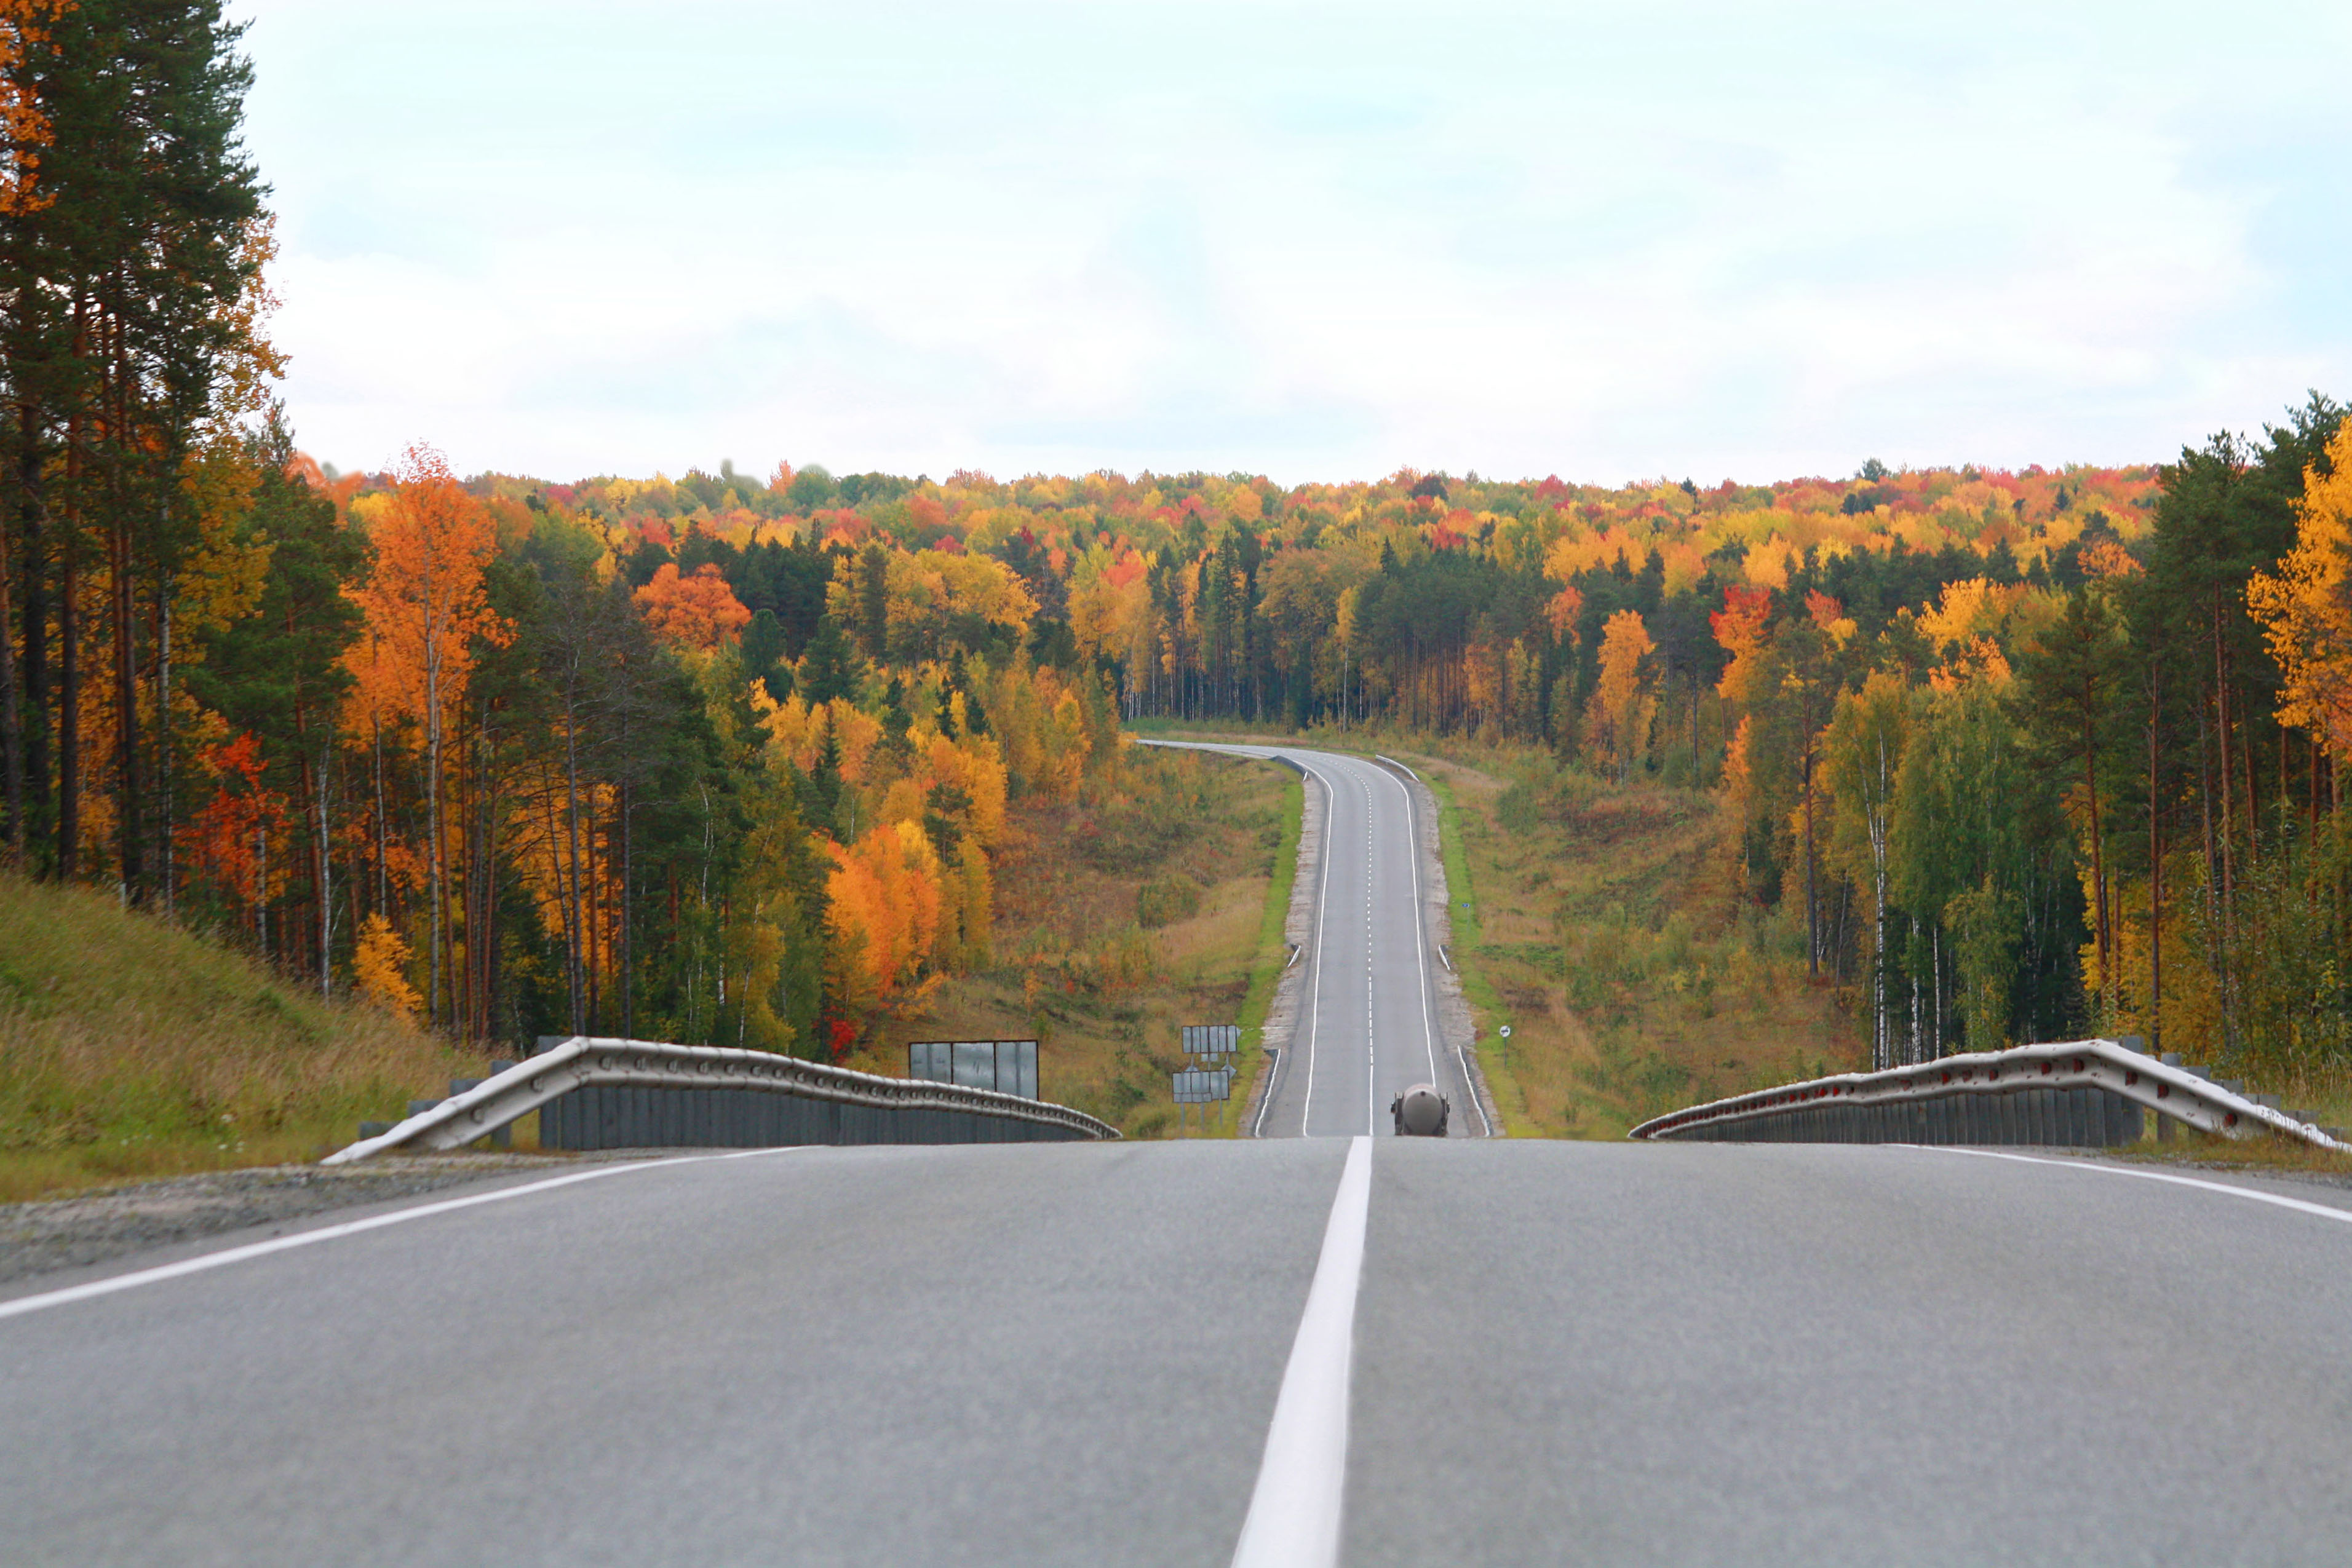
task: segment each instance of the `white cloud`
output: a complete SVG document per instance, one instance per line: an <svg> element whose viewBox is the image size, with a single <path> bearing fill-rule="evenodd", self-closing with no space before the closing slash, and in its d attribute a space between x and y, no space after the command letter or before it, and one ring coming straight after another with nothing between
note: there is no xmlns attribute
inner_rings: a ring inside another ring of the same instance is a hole
<svg viewBox="0 0 2352 1568"><path fill-rule="evenodd" d="M2343 27L2315 15L2293 59L2137 10L2053 26L2037 11L1936 27L1858 13L1158 6L910 7L858 16L716 5L646 16L486 3L437 14L341 3L258 9L252 142L286 217L278 339L296 357L287 393L301 441L335 462L373 465L423 434L459 463L551 476L819 459L838 469L1250 467L1286 479L1367 476L1412 465L1596 478L1846 472L1862 459L2015 463L2160 457L2221 423L2247 423L2352 370L2352 308L2336 297L2327 226L2272 221L2328 201L2327 130L2341 146Z"/></svg>

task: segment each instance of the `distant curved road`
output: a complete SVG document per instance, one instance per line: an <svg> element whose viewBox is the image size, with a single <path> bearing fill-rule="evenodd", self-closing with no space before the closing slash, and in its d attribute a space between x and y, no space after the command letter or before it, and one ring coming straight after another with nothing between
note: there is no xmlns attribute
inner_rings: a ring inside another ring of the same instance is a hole
<svg viewBox="0 0 2352 1568"><path fill-rule="evenodd" d="M1436 955L1423 920L1425 868L1418 851L1417 811L1402 777L1363 758L1303 747L1156 741L1152 744L1293 763L1327 802L1322 856L1310 870L1315 930L1301 961L1310 966L1296 1029L1255 1126L1258 1136L1390 1135L1389 1104L1396 1093L1415 1083L1434 1082L1452 1103L1451 1136L1477 1136L1489 1132L1459 1055L1443 1043L1437 1019Z"/></svg>

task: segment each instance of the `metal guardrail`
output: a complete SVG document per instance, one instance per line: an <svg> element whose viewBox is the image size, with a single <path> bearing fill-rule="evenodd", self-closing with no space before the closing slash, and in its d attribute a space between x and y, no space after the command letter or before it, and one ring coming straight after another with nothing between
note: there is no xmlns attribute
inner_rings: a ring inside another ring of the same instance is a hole
<svg viewBox="0 0 2352 1568"><path fill-rule="evenodd" d="M2179 1066L2144 1054L2116 1040L2097 1039L1954 1056L1875 1072L1832 1075L1718 1100L1652 1119L1632 1129L1631 1138L1729 1141L2112 1144L2112 1108L2128 1107L2134 1137L2143 1109L2210 1134L2243 1140L2266 1132L2331 1151L2352 1148L2328 1133Z"/></svg>
<svg viewBox="0 0 2352 1568"><path fill-rule="evenodd" d="M604 1038L573 1037L403 1121L380 1135L362 1139L326 1157L325 1164L351 1163L384 1153L443 1151L458 1148L581 1089L616 1088L687 1091L740 1091L898 1113L947 1113L1034 1128L1027 1135L1075 1139L1117 1139L1118 1129L1074 1109L988 1090L875 1075L763 1052ZM904 1142L974 1141L961 1138L917 1136ZM736 1143L741 1138L710 1135L710 1143Z"/></svg>

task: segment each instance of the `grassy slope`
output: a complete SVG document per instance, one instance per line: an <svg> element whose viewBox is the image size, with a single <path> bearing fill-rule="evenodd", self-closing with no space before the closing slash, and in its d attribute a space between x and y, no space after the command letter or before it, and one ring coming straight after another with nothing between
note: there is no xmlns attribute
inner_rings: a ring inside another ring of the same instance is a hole
<svg viewBox="0 0 2352 1568"><path fill-rule="evenodd" d="M1262 1049L1262 1031L1290 954L1284 929L1295 883L1304 804L1303 779L1284 768L1281 834L1273 856L1269 887L1265 899L1246 995L1236 1021L1242 1028L1243 1049L1237 1061L1233 1100L1220 1110L1213 1129L1222 1135L1239 1135L1239 1117L1253 1098L1258 1076L1267 1060Z"/></svg>
<svg viewBox="0 0 2352 1568"><path fill-rule="evenodd" d="M905 1043L915 1039L1039 1039L1041 1092L1118 1124L1129 1136L1171 1136L1178 1130L1167 1075L1182 1063L1178 1030L1185 1023L1262 1023L1283 958L1282 921L1297 846L1299 789L1294 774L1269 763L1139 750L1124 800L1064 807L1024 803L1013 809L994 931L995 967L946 981L918 1009L885 1021L849 1065L897 1076L906 1071ZM1201 887L1199 913L1149 933L1138 928L1137 890L1147 882L1181 873ZM1212 1120L1210 1131L1231 1134L1256 1058L1254 1034L1236 1078L1236 1099Z"/></svg>
<svg viewBox="0 0 2352 1568"><path fill-rule="evenodd" d="M451 1050L408 1023L365 1007L327 1003L242 955L148 915L128 913L98 891L40 885L0 874L0 1201L111 1180L312 1158L352 1139L359 1119L402 1113L410 1096L443 1089L452 1073L480 1071L480 1060Z"/></svg>
<svg viewBox="0 0 2352 1568"><path fill-rule="evenodd" d="M1459 963L1479 1027L1481 1058L1513 1134L1612 1137L1664 1109L1807 1072L1859 1065L1861 1046L1832 988L1807 983L1789 916L1732 908L1720 866L1714 801L1693 791L1647 784L1609 789L1538 754L1446 747L1447 756L1413 756L1441 796ZM1507 1048L1495 1032L1506 1021L1515 1030Z"/></svg>

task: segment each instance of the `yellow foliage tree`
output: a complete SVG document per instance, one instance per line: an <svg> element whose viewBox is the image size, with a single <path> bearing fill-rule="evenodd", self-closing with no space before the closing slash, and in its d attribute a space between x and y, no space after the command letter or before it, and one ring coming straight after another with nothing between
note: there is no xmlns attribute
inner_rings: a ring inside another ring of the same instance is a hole
<svg viewBox="0 0 2352 1568"><path fill-rule="evenodd" d="M2248 584L2248 602L2284 672L2280 719L2308 731L2335 761L2352 754L2352 419L2337 429L2327 448L2333 473L2306 472L2305 495L2299 505L2296 541L2275 575L2257 572Z"/></svg>
<svg viewBox="0 0 2352 1568"><path fill-rule="evenodd" d="M1641 614L1630 609L1615 612L1605 623L1600 654L1600 675L1587 708L1587 740L1594 754L1604 758L1620 784L1629 779L1632 765L1645 747L1651 704L1647 696L1641 663L1654 648Z"/></svg>
<svg viewBox="0 0 2352 1568"><path fill-rule="evenodd" d="M392 1010L412 1015L419 1009L422 1000L404 975L412 955L408 945L380 913L367 915L360 931L353 959L353 970L358 991Z"/></svg>

